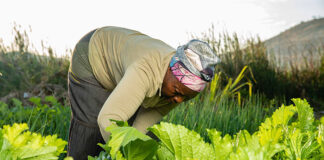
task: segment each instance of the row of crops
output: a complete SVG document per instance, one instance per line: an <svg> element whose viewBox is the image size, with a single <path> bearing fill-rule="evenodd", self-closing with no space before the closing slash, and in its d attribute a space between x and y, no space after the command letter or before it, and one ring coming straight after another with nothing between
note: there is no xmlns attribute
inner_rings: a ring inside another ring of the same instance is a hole
<svg viewBox="0 0 324 160"><path fill-rule="evenodd" d="M228 135L222 136L220 132L214 129L207 129L209 139L210 143L204 141L199 134L180 125L176 125L169 123L162 123L149 128L161 141L158 142L143 134L133 128L122 122L118 122L114 125L107 128L106 130L112 133L111 138L107 144L101 146L106 150L97 157L90 157L89 160L102 160L111 159L115 160L132 159L145 160L143 159L164 160L169 160L176 159L181 160L185 159L218 160L228 159L239 160L247 160L252 159L256 160L267 159L322 159L324 155L324 121L319 122L314 120L312 109L306 100L297 99L293 99L294 105L286 106L282 106L274 112L272 116L266 119L260 126L258 131L251 134L245 130L240 131L233 136Z"/></svg>

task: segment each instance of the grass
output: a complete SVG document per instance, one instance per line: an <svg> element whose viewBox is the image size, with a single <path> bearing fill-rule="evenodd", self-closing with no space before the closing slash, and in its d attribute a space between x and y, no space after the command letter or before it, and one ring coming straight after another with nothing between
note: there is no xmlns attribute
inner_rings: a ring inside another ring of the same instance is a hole
<svg viewBox="0 0 324 160"><path fill-rule="evenodd" d="M21 102L16 99L12 99L12 103L6 104L0 101L0 126L7 125L11 125L15 123L27 123L30 128L30 131L40 133L43 135L48 135L57 134L60 139L68 140L68 132L70 124L70 118L71 114L70 107L61 104L57 102L56 98L48 96L43 100L35 96L29 100L35 105L31 106L23 106Z"/></svg>
<svg viewBox="0 0 324 160"><path fill-rule="evenodd" d="M265 97L258 94L254 95L247 99L242 100L241 106L239 105L236 99L232 97L224 98L219 102L215 101L211 101L207 98L210 94L205 93L185 103L181 104L169 113L163 120L171 123L183 125L189 129L194 130L202 135L207 140L207 135L206 128L214 128L222 132L223 135L228 134L233 135L239 131L243 129L248 130L251 134L258 130L258 128L265 118L271 115L278 105L275 100L269 101L265 99Z"/></svg>
<svg viewBox="0 0 324 160"><path fill-rule="evenodd" d="M259 92L265 94L270 99L278 97L283 97L281 102L288 102L293 98L298 97L307 99L308 101L317 111L324 110L324 44L317 48L312 50L307 50L302 59L290 58L289 60L277 58L275 55L280 53L269 53L264 43L258 37L253 39L253 37L243 40L243 38L238 38L237 34L230 35L227 33L216 35L212 26L209 31L203 33L199 36L191 36L208 42L216 53L220 56L222 63L215 69L225 75L220 80L222 86L226 86L228 79L238 76L243 67L247 66L252 70L256 83L253 83L253 92ZM295 57L300 53L293 52L295 48L291 48L291 57ZM284 63L289 65L284 68L280 65ZM253 77L247 76L251 79Z"/></svg>
<svg viewBox="0 0 324 160"><path fill-rule="evenodd" d="M252 96L251 98L242 100L242 104L240 106L235 98L225 98L220 102L214 101L210 101L208 97L210 93L203 93L195 98L185 103L181 104L169 113L163 120L169 122L186 126L188 128L196 131L206 137L206 128L215 128L225 134L233 135L240 130L245 129L252 133L256 131L265 117L271 114L278 104L273 101L270 102L264 99L265 97L257 94ZM31 106L22 106L22 103L18 99L13 99L11 104L7 104L0 102L0 126L7 124L20 123L27 123L31 131L40 133L43 135L57 134L61 138L68 141L68 132L70 124L70 120L71 112L70 107L58 103L54 97L46 97L43 101L39 98L35 97L29 100L35 105Z"/></svg>

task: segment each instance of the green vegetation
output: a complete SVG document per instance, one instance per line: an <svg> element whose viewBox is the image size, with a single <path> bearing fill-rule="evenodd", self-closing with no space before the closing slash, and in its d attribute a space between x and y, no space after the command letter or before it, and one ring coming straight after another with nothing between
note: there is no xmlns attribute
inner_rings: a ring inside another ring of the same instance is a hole
<svg viewBox="0 0 324 160"><path fill-rule="evenodd" d="M69 66L69 57L62 57L58 58L53 51L51 47L44 47L42 55L34 51L33 53L30 49L29 39L26 31L23 32L19 26L15 26L14 28L15 38L15 42L9 47L4 46L6 45L0 43L0 97L7 95L9 92L18 91L25 91L31 88L36 87L34 86L41 83L60 84L66 88L66 84L67 70Z"/></svg>
<svg viewBox="0 0 324 160"><path fill-rule="evenodd" d="M18 124L16 123L11 126L5 124L2 129L0 127L0 159L5 160L53 160L57 159L60 154L65 152L64 149L67 143L67 142L57 137L56 135L43 137L39 134L28 131L28 127L26 123Z"/></svg>
<svg viewBox="0 0 324 160"><path fill-rule="evenodd" d="M306 100L296 99L292 99L295 105L283 106L276 110L271 117L266 119L260 126L258 131L253 133L243 130L232 136L228 135L222 136L221 132L214 129L207 129L209 139L211 143L205 142L198 133L189 130L182 126L169 123L162 123L149 128L161 141L157 142L124 123L116 122L118 123L107 128L107 131L111 132L111 136L107 144L100 144L104 149L106 153L102 152L99 157L89 157L89 160L97 160L110 159L114 160L131 159L136 159L140 160L147 159L163 160L186 159L235 160L263 159L267 160L274 159L322 159L324 156L324 145L323 130L324 124L314 120L313 111Z"/></svg>
<svg viewBox="0 0 324 160"><path fill-rule="evenodd" d="M50 96L44 99L44 101L37 97L30 98L30 101L34 104L31 106L23 106L21 102L16 99L12 99L12 103L8 105L0 101L0 126L7 125L12 125L15 123L26 123L30 127L30 131L39 133L42 135L49 135L56 134L60 138L65 139L63 140L68 140L68 131L70 124L70 118L71 114L70 107L64 106L58 102L54 97Z"/></svg>
<svg viewBox="0 0 324 160"><path fill-rule="evenodd" d="M316 111L320 111L324 106L324 71L324 45L317 46L315 50L309 50L305 58L298 60L292 58L285 60L281 60L272 55L267 50L266 44L257 38L240 39L236 34L230 35L226 33L216 36L213 27L209 31L194 37L208 42L219 56L221 57L222 63L217 66L217 71L221 75L219 81L220 85L219 89L224 89L228 83L229 79L237 77L245 66L249 68L253 74L247 74L246 77L250 79L239 84L248 82L253 85L253 92L263 94L269 99L276 99L283 103L290 102L290 98L298 97L305 98L314 106ZM14 27L15 40L9 48L0 43L0 72L3 76L0 76L0 97L14 91L25 91L31 88L38 84L57 84L66 89L66 77L69 64L69 57L62 57L58 58L50 47L44 47L42 54L30 51L30 47L28 35L18 26ZM303 23L303 25L317 25L322 26L323 19L308 23ZM284 69L279 66L282 61L289 64L288 68ZM250 93L247 91L238 96L243 97ZM299 63L303 63L305 67L301 68ZM63 103L62 96L58 100ZM48 96L56 93L47 93Z"/></svg>
<svg viewBox="0 0 324 160"><path fill-rule="evenodd" d="M196 131L206 137L208 136L204 128L215 128L222 131L223 133L232 135L243 129L253 132L257 130L259 126L266 116L271 114L277 105L274 101L269 102L265 100L265 98L259 95L254 95L249 99L243 100L241 105L232 98L225 99L216 106L217 101L210 101L207 95L203 95L203 94L187 102L182 104L169 113L163 120L167 122L184 125L188 128ZM23 106L21 102L16 99L12 99L12 101L9 105L2 102L0 102L0 117L4 117L0 121L0 126L17 123L27 123L31 131L40 133L43 135L57 134L61 139L68 140L68 130L70 123L71 110L68 106L60 104L54 97L47 97L42 101L39 97L34 97L29 99L34 104L31 106Z"/></svg>
<svg viewBox="0 0 324 160"><path fill-rule="evenodd" d="M221 58L222 63L215 69L223 75L220 79L221 86L225 86L228 82L229 78L237 77L243 68L247 66L252 70L253 74L247 76L253 84L253 93L258 93L265 94L268 99L276 99L282 102L290 102L290 98L299 97L307 99L317 111L324 109L324 93L322 92L324 89L324 44L317 48L316 52L310 51L310 52L305 59L297 61L292 58L285 61L289 64L289 68L284 68L280 67L280 58L279 60L269 53L267 51L265 44L260 39L250 38L244 41L238 38L237 34L230 35L226 33L216 36L213 27L207 32L199 36L194 37L207 41ZM304 63L304 67L300 67L300 63ZM255 78L256 82L251 81Z"/></svg>
<svg viewBox="0 0 324 160"><path fill-rule="evenodd" d="M201 39L208 42L223 61L216 69L216 75L205 91L193 99L178 106L167 115L160 124L155 126L150 129L162 142L157 142L149 137L141 134L133 128L112 126L108 129L112 132L112 139L106 144L101 146L107 151L102 153L97 157L88 159L104 159L108 156L112 159L202 159L290 159L315 159L324 158L324 120L320 123L314 115L312 110L305 100L291 99L297 97L305 98L314 108L316 117L324 107L324 45L310 51L303 60L287 59L285 63L290 65L286 68L281 65L282 61L275 56L270 54L264 42L257 38L250 38L244 41L235 34L231 35L226 33L216 36L212 27L209 31L195 38ZM69 63L69 57L57 57L50 47L44 47L42 54L30 49L29 40L26 32L22 32L17 25L14 29L15 41L11 46L7 47L0 43L0 126L9 125L17 125L14 123L25 123L29 126L29 130L45 137L54 134L67 141L71 112L66 94L67 74ZM54 91L32 91L38 88L40 84L60 86L66 92L60 96ZM0 156L10 154L7 147L8 140L0 140ZM7 96L11 92L27 93L31 96ZM149 148L145 153L135 148ZM65 157L64 152L59 159ZM281 108L276 108L283 104Z"/></svg>
<svg viewBox="0 0 324 160"><path fill-rule="evenodd" d="M258 95L254 95L248 99L243 99L240 106L236 100L234 100L233 95L223 99L222 102L217 103L216 98L212 101L207 91L189 102L182 104L170 113L164 120L165 121L177 124L181 124L200 133L205 140L208 140L208 133L206 132L206 128L215 128L222 131L224 135L226 134L235 135L240 130L245 129L252 133L256 131L266 115L270 115L274 109L273 105L277 105L272 102L272 104L266 104L264 98ZM14 99L13 98L11 103L7 104L0 102L0 117L5 117L0 120L0 125L19 123L27 123L30 127L30 131L39 133L42 135L48 135L57 134L61 139L68 140L68 130L70 123L70 118L71 112L69 107L61 105L54 97L50 96L42 100L42 98L34 97L29 100L34 105L28 106L23 106L20 100ZM215 97L220 96L217 92ZM215 104L219 104L216 107Z"/></svg>
<svg viewBox="0 0 324 160"><path fill-rule="evenodd" d="M198 96L192 100L185 103L181 104L173 110L165 117L164 117L163 121L182 125L189 129L193 130L199 133L207 140L207 135L206 128L214 128L220 131L224 134L228 134L232 135L236 134L240 130L246 129L251 133L255 132L258 128L262 121L264 121L265 117L270 115L275 110L275 106L280 105L273 101L268 101L263 97L259 95L254 95L248 99L243 100L241 106L233 97L229 98L224 98L221 102L215 101L211 101L207 98L203 98L209 96L204 94Z"/></svg>

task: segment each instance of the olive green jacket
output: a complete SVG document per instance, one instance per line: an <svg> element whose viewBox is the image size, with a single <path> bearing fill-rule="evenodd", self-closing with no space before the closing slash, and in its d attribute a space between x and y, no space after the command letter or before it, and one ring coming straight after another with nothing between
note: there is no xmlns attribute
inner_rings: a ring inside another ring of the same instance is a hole
<svg viewBox="0 0 324 160"><path fill-rule="evenodd" d="M96 78L106 90L113 91L104 104L98 116L98 122L102 136L106 142L110 134L104 129L111 124L110 119L126 121L139 109L140 109L132 126L144 133L147 132L146 128L156 123L173 108L175 107L175 104L169 104L165 99L161 98L161 91L162 83L171 59L175 53L175 49L161 41L150 37L137 31L116 27L104 27L97 30L90 39L89 48L89 61L94 74Z"/></svg>

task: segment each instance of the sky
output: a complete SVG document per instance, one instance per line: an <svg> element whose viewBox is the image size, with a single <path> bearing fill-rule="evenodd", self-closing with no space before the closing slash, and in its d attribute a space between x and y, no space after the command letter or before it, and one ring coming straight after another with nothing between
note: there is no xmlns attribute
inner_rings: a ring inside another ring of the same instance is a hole
<svg viewBox="0 0 324 160"><path fill-rule="evenodd" d="M226 31L230 33L236 32L241 37L254 37L258 36L263 40L270 38L303 21L307 21L317 17L324 17L324 0L87 0L0 0L0 40L7 45L14 41L13 31L13 27L15 23L22 26L22 29L30 30L29 35L31 42L39 52L41 49L41 40L48 46L51 46L58 55L65 53L67 49L73 49L75 45L82 36L93 29L105 26L118 26L139 31L152 37L163 41L175 48L179 45L186 43L190 38L191 34L199 35L207 31L213 25L217 34Z"/></svg>

